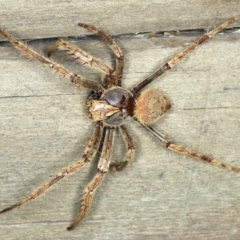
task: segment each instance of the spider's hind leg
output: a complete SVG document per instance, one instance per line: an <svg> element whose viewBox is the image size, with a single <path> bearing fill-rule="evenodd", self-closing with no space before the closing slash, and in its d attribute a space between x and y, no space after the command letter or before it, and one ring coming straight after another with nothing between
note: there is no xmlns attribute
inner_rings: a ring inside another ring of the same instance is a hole
<svg viewBox="0 0 240 240"><path fill-rule="evenodd" d="M219 167L232 171L239 172L240 170L240 168L233 166L230 165L214 158L210 156L198 153L198 152L192 150L180 145L178 145L171 143L170 145L169 143L168 149L169 149L176 152L181 154L188 155L197 159L201 161L206 162Z"/></svg>
<svg viewBox="0 0 240 240"><path fill-rule="evenodd" d="M122 162L118 163L112 163L110 166L110 170L113 171L120 171L124 169L126 167L133 157L135 149L134 143L132 138L128 132L125 126L123 125L119 127L119 128L123 137L127 147L127 153L126 153L124 158Z"/></svg>
<svg viewBox="0 0 240 240"><path fill-rule="evenodd" d="M181 154L190 156L195 158L203 162L209 163L213 165L218 166L222 168L227 169L231 171L240 172L240 168L233 166L232 166L214 158L210 156L198 153L198 152L191 150L183 146L174 144L168 139L163 135L155 130L151 127L143 124L136 119L135 120L139 122L142 127L144 128L153 136L164 146L171 150Z"/></svg>

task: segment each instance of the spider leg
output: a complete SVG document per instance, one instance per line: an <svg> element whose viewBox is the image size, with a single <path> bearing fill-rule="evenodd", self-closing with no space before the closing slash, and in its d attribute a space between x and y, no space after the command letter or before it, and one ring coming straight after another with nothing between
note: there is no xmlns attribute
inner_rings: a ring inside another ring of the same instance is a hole
<svg viewBox="0 0 240 240"><path fill-rule="evenodd" d="M115 130L114 128L107 128L102 150L100 158L98 165L98 171L97 173L92 180L87 186L84 192L82 199L81 206L81 210L73 224L69 227L68 226L67 230L73 230L86 216L89 212L91 208L92 203L95 192L100 185L106 174L108 172L112 154L113 146L114 142Z"/></svg>
<svg viewBox="0 0 240 240"><path fill-rule="evenodd" d="M66 78L75 84L79 87L84 87L93 90L97 91L101 91L102 90L102 86L98 83L86 78L84 78L80 76L69 71L61 65L47 58L30 48L25 44L23 42L19 41L12 36L1 29L0 30L0 34L1 34L19 50L28 56L39 61L60 75Z"/></svg>
<svg viewBox="0 0 240 240"><path fill-rule="evenodd" d="M240 168L232 166L216 159L210 156L205 155L189 149L183 146L174 144L168 139L163 135L155 130L151 127L143 124L136 119L135 120L139 122L142 127L144 128L152 135L164 146L171 150L181 154L187 155L195 158L198 160L209 163L213 165L215 165L231 171L239 172L240 170Z"/></svg>
<svg viewBox="0 0 240 240"><path fill-rule="evenodd" d="M109 66L106 64L101 60L92 56L86 52L75 46L69 42L66 41L62 39L59 39L58 41L51 46L48 52L48 56L50 57L50 56L54 51L58 50L62 50L67 51L68 54L72 55L72 56L83 64L85 64L94 67L98 69L107 75L111 75L112 74L114 70Z"/></svg>
<svg viewBox="0 0 240 240"><path fill-rule="evenodd" d="M109 169L112 171L120 171L124 169L130 161L132 158L134 154L135 148L132 137L130 135L127 131L126 127L123 125L119 127L119 128L125 141L127 148L128 149L123 161L118 164L111 164Z"/></svg>
<svg viewBox="0 0 240 240"><path fill-rule="evenodd" d="M116 68L114 74L113 72L114 78L114 83L110 83L116 85L121 86L121 81L123 72L124 64L124 56L121 49L119 47L116 43L111 37L101 30L91 25L81 23L77 24L81 27L85 28L101 37L109 46L113 51L117 57L116 64Z"/></svg>
<svg viewBox="0 0 240 240"><path fill-rule="evenodd" d="M158 77L167 71L171 69L176 65L191 52L198 46L203 43L207 40L212 37L217 33L225 28L229 25L240 19L240 15L226 21L220 25L209 32L204 34L203 36L196 40L188 47L162 66L154 73L138 84L132 88L131 92L135 95L139 93L142 89Z"/></svg>
<svg viewBox="0 0 240 240"><path fill-rule="evenodd" d="M93 136L88 143L88 144L81 159L58 172L50 181L42 185L31 193L28 197L14 205L10 207L6 208L1 211L0 210L0 214L5 212L10 211L23 205L33 200L34 200L47 191L47 190L58 182L65 177L71 174L73 174L82 168L87 163L91 161L95 155L99 146L102 136L103 131L103 127L101 123L97 123L94 131Z"/></svg>

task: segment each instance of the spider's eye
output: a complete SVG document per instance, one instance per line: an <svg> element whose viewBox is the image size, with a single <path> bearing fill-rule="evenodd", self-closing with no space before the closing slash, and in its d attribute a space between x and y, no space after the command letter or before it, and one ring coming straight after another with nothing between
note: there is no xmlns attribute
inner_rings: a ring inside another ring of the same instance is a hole
<svg viewBox="0 0 240 240"><path fill-rule="evenodd" d="M93 99L99 99L99 97L100 97L98 92L94 91L91 91L90 93L90 97Z"/></svg>

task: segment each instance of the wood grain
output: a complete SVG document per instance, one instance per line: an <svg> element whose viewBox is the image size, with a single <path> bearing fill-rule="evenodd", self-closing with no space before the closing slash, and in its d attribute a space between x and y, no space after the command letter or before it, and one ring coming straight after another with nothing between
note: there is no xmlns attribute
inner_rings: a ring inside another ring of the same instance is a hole
<svg viewBox="0 0 240 240"><path fill-rule="evenodd" d="M70 225L80 206L80 199L84 188L96 172L97 159L87 167L62 182L43 197L32 203L17 210L0 216L0 237L4 239L240 239L239 175L197 161L177 154L164 149L135 122L131 122L128 126L137 148L133 162L122 172L108 174L96 195L91 213L75 231L69 232L65 228ZM28 59L0 38L0 124L0 160L1 164L0 179L0 209L4 208L22 199L32 190L49 179L60 169L79 159L93 130L93 123L86 117L84 103L88 92L84 90L77 91L71 83L54 74L48 69L36 62ZM125 53L126 63L124 74L124 87L130 88L150 74L160 65L169 60L201 34L196 32L184 34L156 35L156 32L179 30L209 29L234 16L239 15L240 1L216 1L210 0L206 3L199 1L109 1L49 1L48 3L40 1L0 1L0 26L19 39L29 39L28 44L39 52L45 53L55 37L82 36L90 33L76 26L78 22L90 23L117 37L116 41ZM171 99L173 105L170 113L153 126L174 141L239 167L240 103L240 54L240 36L239 31L234 33L228 32L218 35L195 51L174 69L150 85L161 90ZM109 64L113 64L114 56L105 44L94 38L70 39L73 43ZM81 65L63 53L56 53L53 57L73 71L96 80L101 78L99 72ZM123 141L119 136L116 140L113 160L121 160L126 150ZM240 28L240 21L233 25Z"/></svg>

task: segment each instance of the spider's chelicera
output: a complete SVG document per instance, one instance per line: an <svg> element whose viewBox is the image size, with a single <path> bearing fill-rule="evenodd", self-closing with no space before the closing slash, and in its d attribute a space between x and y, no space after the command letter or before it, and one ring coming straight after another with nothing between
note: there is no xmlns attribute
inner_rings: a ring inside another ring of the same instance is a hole
<svg viewBox="0 0 240 240"><path fill-rule="evenodd" d="M0 33L18 49L30 57L39 61L59 74L68 79L78 87L83 87L91 90L86 102L87 108L87 115L96 123L93 134L87 145L82 158L59 172L48 182L42 185L31 193L28 197L12 206L2 210L0 213L4 213L18 207L35 199L45 192L59 181L70 174L75 173L93 159L99 148L100 143L103 139L103 144L98 165L98 171L92 180L87 186L82 197L81 210L73 224L67 230L71 230L75 228L89 212L91 207L94 194L96 190L109 170L118 171L123 170L132 158L135 148L133 141L124 124L131 119L134 119L163 145L169 149L179 153L191 156L201 161L207 162L235 172L240 172L239 168L231 166L209 156L198 153L180 145L173 144L170 140L152 128L151 125L170 109L171 105L169 99L156 89L149 89L142 91L148 84L180 62L184 57L201 44L229 25L240 19L240 15L228 20L211 31L205 34L194 42L188 47L162 66L154 73L129 90L121 87L124 63L124 56L121 50L112 38L107 34L91 25L83 24L78 25L89 30L101 37L110 47L116 55L116 66L114 69L106 64L101 60L94 57L66 41L61 39L54 44L49 50L48 57L41 55L30 48L22 42L17 40L11 35L0 29ZM62 50L66 51L82 63L96 68L105 74L105 76L102 84L96 82L71 72L66 69L61 65L48 58L55 50ZM118 127L126 143L127 151L123 160L119 163L111 163L111 158L115 133Z"/></svg>

